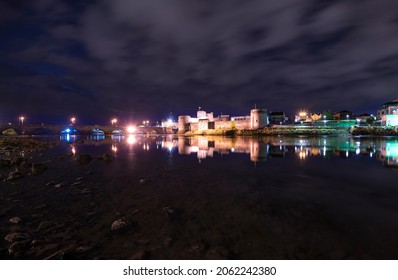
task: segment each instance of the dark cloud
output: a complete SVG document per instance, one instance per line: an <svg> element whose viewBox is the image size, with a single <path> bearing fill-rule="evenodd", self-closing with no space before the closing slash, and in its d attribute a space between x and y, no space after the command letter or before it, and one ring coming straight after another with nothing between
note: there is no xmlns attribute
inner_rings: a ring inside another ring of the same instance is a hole
<svg viewBox="0 0 398 280"><path fill-rule="evenodd" d="M219 112L238 114L247 112L254 104L271 110L292 113L301 108L307 108L314 111L350 109L359 113L363 110L376 109L380 104L397 97L398 17L398 2L386 0L344 1L287 0L275 1L252 0L248 1L230 0L209 1L197 0L152 0L74 1L39 0L4 3L0 13L0 33L6 40L0 48L0 89L3 100L0 115L13 115L22 107L21 100L29 100L31 107L25 109L33 114L44 110L59 119L70 111L83 116L104 120L114 113L123 114L127 118L160 117L169 113L192 113L198 106Z"/></svg>

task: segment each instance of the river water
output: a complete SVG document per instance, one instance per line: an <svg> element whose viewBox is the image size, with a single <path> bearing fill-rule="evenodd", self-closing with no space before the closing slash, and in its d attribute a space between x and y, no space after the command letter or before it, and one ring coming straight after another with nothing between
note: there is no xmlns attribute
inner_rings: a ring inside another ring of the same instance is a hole
<svg viewBox="0 0 398 280"><path fill-rule="evenodd" d="M40 219L52 220L63 226L53 242L57 250L73 244L92 248L84 253L71 250L65 257L87 259L93 258L108 259L144 258L159 259L398 259L398 229L398 139L371 139L336 136L311 138L307 137L239 137L235 138L204 136L195 137L130 135L125 137L87 138L61 137L58 147L39 157L48 161L48 170L42 175L20 183L26 193L37 186L52 180L65 182L66 188L43 187L42 198L31 198L32 207L43 204L47 207L40 218L34 218L31 223L36 226ZM133 226L124 232L116 234L110 230L111 222L125 217ZM73 161L73 155L90 154L94 159L88 164L80 165ZM108 163L95 158L105 153L113 155L116 159ZM84 187L73 187L77 177L83 177ZM44 252L26 253L29 258L43 257ZM59 156L68 153L70 158L58 160ZM64 237L60 232L67 232Z"/></svg>

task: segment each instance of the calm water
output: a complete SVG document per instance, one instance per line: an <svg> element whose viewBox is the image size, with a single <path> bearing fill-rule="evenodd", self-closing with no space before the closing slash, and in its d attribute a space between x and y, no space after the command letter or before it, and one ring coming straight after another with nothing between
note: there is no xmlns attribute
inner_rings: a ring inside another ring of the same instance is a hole
<svg viewBox="0 0 398 280"><path fill-rule="evenodd" d="M66 231L72 232L76 243L90 244L97 250L75 258L129 258L134 251L145 250L152 258L167 259L218 258L261 259L398 259L398 253L398 139L367 139L344 137L297 138L279 137L249 138L155 136L140 136L104 138L61 138L62 143L57 149L57 153L91 154L94 159L87 165L78 165L72 161L53 161L46 174L47 178L36 177L45 185L46 180L65 181L71 185L78 176L83 176L85 186L90 189L89 199L73 188L66 189L72 197L58 197L59 191L46 198L53 201L55 207L45 215L54 215L53 219L65 219ZM119 216L127 217L138 224L137 229L117 236L109 236L109 225ZM95 158L105 153L113 154L116 159L109 164ZM172 219L165 219L164 208L174 210ZM96 213L95 219L86 220L81 213ZM94 171L94 175L85 175L89 170ZM62 214L55 214L63 208ZM144 178L145 184L139 183Z"/></svg>
<svg viewBox="0 0 398 280"><path fill-rule="evenodd" d="M257 162L271 161L275 158L282 158L286 161L293 161L304 167L305 163L322 159L333 169L338 168L335 164L335 159L345 159L345 162L360 161L365 162L374 161L385 167L398 168L398 138L384 139L378 139L331 136L319 137L261 137L257 138L245 137L230 138L226 137L214 136L181 137L175 136L142 136L138 135L105 137L106 136L92 136L84 137L68 136L60 136L60 141L69 144L70 151L77 153L75 142L81 142L98 148L102 152L107 152L115 156L128 157L132 150L150 153L158 153L160 157L166 152L172 156L195 156L199 163L207 159L217 160L223 157L231 156L230 160L239 155L246 156L248 165L251 161L253 166L257 166Z"/></svg>

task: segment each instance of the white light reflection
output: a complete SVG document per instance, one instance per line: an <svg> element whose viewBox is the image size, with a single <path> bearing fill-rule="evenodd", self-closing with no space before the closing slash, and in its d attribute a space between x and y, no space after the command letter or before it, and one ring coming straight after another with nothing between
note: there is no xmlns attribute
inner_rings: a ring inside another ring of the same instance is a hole
<svg viewBox="0 0 398 280"><path fill-rule="evenodd" d="M128 135L127 139L127 143L130 145L134 145L136 141L136 139L134 135Z"/></svg>

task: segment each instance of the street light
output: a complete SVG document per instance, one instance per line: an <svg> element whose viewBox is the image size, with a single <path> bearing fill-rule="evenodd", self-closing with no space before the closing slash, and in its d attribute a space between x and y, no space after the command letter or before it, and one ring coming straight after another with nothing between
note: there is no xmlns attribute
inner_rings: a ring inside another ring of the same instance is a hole
<svg viewBox="0 0 398 280"><path fill-rule="evenodd" d="M76 119L77 118L73 117L69 120L71 121L71 125L74 125L76 121Z"/></svg>
<svg viewBox="0 0 398 280"><path fill-rule="evenodd" d="M117 119L115 118L114 117L111 121L112 126L116 125L117 123Z"/></svg>
<svg viewBox="0 0 398 280"><path fill-rule="evenodd" d="M21 124L22 126L25 119L25 117L24 116L20 116L19 119L19 120Z"/></svg>

